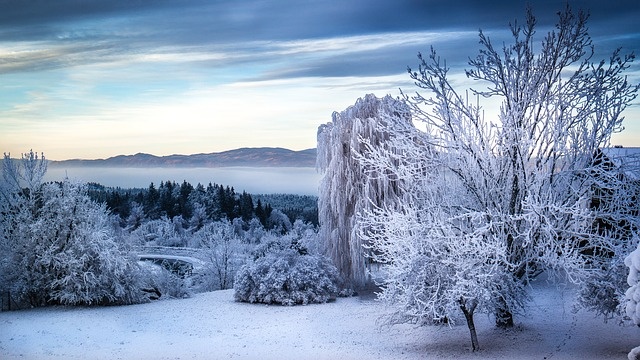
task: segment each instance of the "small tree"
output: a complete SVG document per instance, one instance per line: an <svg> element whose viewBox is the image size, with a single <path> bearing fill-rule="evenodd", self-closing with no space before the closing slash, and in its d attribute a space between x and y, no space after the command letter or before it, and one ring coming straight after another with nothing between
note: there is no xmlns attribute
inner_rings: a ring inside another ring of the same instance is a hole
<svg viewBox="0 0 640 360"><path fill-rule="evenodd" d="M140 292L141 284L138 276L140 272L135 258L126 251L117 240L105 206L91 201L86 193L86 186L65 180L61 183L44 184L42 214L32 226L34 259L31 264L38 277L42 276L46 281L45 285L47 301L69 305L116 304L125 304L136 303L142 300Z"/></svg>
<svg viewBox="0 0 640 360"><path fill-rule="evenodd" d="M237 271L244 262L244 258L245 246L242 242L241 238L236 234L234 227L231 222L227 220L217 222L209 223L194 234L202 250L200 251L201 257L206 263L207 272L206 276L211 277L210 279L205 279L205 284L206 290L221 290L228 289L233 287L233 281Z"/></svg>

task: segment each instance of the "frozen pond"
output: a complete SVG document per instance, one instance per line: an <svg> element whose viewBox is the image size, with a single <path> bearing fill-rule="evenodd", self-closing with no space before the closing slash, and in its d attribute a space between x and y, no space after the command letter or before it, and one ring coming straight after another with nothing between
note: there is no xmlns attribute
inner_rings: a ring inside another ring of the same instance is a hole
<svg viewBox="0 0 640 360"><path fill-rule="evenodd" d="M254 194L267 193L285 193L305 195L317 195L320 174L313 168L279 167L231 167L209 168L124 168L102 167L67 167L49 166L45 180L50 181L59 181L66 177L87 182L95 182L110 187L133 188L147 188L152 181L156 186L162 181L173 181L181 183L185 180L193 185L200 183L206 186L208 182L232 186L238 192L246 191Z"/></svg>

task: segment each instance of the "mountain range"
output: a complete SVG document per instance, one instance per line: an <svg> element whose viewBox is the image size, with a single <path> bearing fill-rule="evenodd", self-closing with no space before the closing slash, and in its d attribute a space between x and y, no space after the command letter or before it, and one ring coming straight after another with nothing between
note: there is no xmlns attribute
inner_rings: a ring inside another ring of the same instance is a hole
<svg viewBox="0 0 640 360"><path fill-rule="evenodd" d="M262 147L260 148L241 148L222 152L203 154L158 156L142 153L131 155L120 155L104 159L87 160L81 159L75 159L59 161L51 161L48 166L59 167L63 166L74 167L128 167L133 168L156 167L232 167L236 166L251 167L315 167L316 157L316 148L297 151L281 148Z"/></svg>

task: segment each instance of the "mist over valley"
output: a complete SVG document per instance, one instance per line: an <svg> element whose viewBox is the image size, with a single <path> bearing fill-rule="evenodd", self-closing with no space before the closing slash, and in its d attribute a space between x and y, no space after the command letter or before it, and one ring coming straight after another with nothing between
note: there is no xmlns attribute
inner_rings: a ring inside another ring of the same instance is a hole
<svg viewBox="0 0 640 360"><path fill-rule="evenodd" d="M317 195L320 175L315 168L316 149L297 151L279 148L243 148L218 153L187 155L155 156L147 154L121 155L106 159L50 161L45 181L59 181L65 178L87 182L94 182L110 187L133 188L147 188L151 182L157 185L162 181L187 182L194 184L216 183L234 187L238 191L245 191L256 194L285 193L304 195Z"/></svg>

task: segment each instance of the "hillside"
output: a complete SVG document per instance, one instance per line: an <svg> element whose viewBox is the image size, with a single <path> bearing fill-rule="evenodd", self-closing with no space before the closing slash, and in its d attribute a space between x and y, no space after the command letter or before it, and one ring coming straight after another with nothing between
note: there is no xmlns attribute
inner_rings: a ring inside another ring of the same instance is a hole
<svg viewBox="0 0 640 360"><path fill-rule="evenodd" d="M55 167L127 167L134 168L157 167L233 167L237 166L256 167L315 167L316 149L310 149L297 151L281 148L264 148L242 148L222 152L203 154L158 156L142 153L131 155L120 155L104 159L89 160L81 159L76 159L50 162L50 166Z"/></svg>

